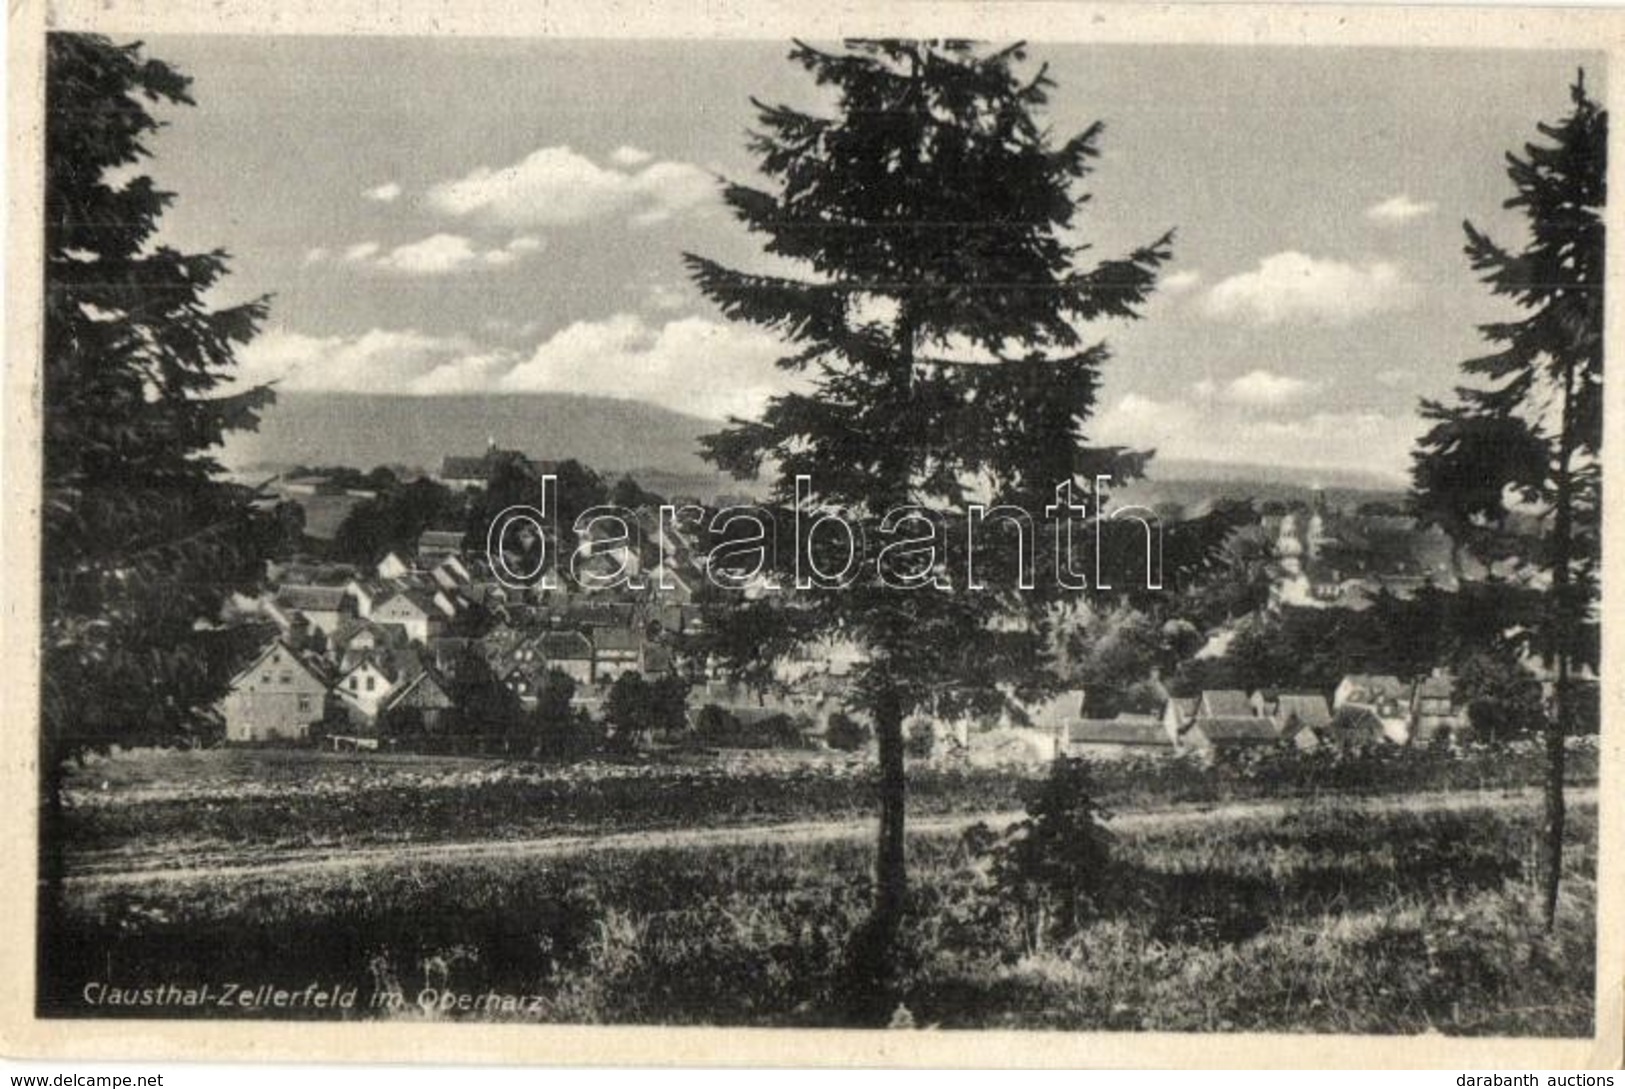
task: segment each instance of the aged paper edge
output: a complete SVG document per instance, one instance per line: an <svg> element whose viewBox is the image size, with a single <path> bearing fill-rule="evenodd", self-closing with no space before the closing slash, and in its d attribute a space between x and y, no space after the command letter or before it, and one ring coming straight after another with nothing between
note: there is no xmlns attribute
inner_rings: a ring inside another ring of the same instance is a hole
<svg viewBox="0 0 1625 1089"><path fill-rule="evenodd" d="M846 0L810 10L791 3L746 0L506 4L490 0L300 0L260 6L244 0L16 0L10 7L7 365L1 413L6 518L0 520L5 690L11 697L0 742L0 810L13 834L0 855L0 912L13 921L0 955L0 1054L30 1058L479 1063L628 1066L1383 1068L1619 1068L1625 1060L1625 826L1625 692L1617 667L1625 648L1618 623L1604 625L1596 1036L1580 1040L1221 1034L1201 1035L1025 1032L898 1032L526 1025L38 1020L33 1012L39 509L38 380L41 308L42 38L47 29L97 31L123 37L180 33L416 35L698 39L831 39L854 35L941 36L1111 43L1354 46L1595 50L1609 56L1608 98L1616 116L1625 88L1620 76L1625 12L1594 9L1023 2L911 2L882 6ZM1606 474L1604 616L1625 618L1625 589L1620 580L1625 473ZM1620 284L1620 200L1608 212L1610 247L1605 325L1611 355L1625 316ZM1606 388L1605 448L1625 450L1625 398L1617 381ZM1616 125L1609 160L1622 161Z"/></svg>

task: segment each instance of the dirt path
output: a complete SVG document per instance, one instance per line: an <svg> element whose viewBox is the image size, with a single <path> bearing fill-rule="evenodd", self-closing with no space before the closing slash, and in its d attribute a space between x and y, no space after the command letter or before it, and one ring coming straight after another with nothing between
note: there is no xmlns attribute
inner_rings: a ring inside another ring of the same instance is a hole
<svg viewBox="0 0 1625 1089"><path fill-rule="evenodd" d="M360 871L391 866L416 866L519 858L532 859L563 857L579 853L837 842L865 839L874 834L872 820L816 821L714 828L657 830L490 841L372 845L324 852L320 849L253 851L195 859L182 866L166 865L170 860L149 856L152 865L135 865L127 854L111 859L85 858L70 863L69 885L81 887L121 886L154 882L175 883ZM1186 826L1216 820L1279 819L1306 804L1300 799L1201 805L1118 813L1109 824L1116 831L1139 831ZM1539 791L1528 789L1512 793L1472 791L1327 799L1334 805L1368 812L1522 808L1539 804ZM912 817L908 831L917 837L955 834L981 820L996 829L1023 818L1023 812L1003 812ZM1571 788L1567 794L1570 805L1582 807L1596 804L1597 788Z"/></svg>

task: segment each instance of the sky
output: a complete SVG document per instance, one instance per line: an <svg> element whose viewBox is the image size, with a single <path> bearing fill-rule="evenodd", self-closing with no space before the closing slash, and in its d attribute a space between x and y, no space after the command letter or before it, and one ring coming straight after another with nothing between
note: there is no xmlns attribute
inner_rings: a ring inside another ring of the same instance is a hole
<svg viewBox="0 0 1625 1089"><path fill-rule="evenodd" d="M789 43L218 36L147 38L149 52L192 75L196 108L166 109L147 172L179 196L161 227L164 240L188 248L226 248L234 260L218 301L273 294L270 322L240 354L243 381L277 380L284 389L416 393L547 391L634 397L707 418L753 413L789 380L771 364L784 347L756 328L728 322L686 282L680 255L688 250L743 268L775 269L719 202L718 178L755 179L745 140L756 98L827 111L830 99L784 57ZM1056 81L1046 119L1059 139L1103 120L1102 155L1083 187L1093 198L1075 222L1093 257L1114 257L1174 229L1174 258L1140 321L1100 323L1091 333L1114 349L1088 439L1157 449L1164 457L1404 473L1418 432L1417 399L1448 394L1460 361L1481 351L1475 326L1510 315L1473 277L1461 253L1465 218L1513 247L1523 241L1523 221L1500 206L1510 192L1503 155L1537 137L1536 122L1562 117L1577 69L1600 98L1605 74L1600 54L1328 47L1034 44L1029 53Z"/></svg>

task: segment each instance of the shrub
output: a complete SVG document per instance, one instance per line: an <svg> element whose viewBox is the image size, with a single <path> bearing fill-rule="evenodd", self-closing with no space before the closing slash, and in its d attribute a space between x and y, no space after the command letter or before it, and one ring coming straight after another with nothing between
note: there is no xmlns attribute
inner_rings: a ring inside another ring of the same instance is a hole
<svg viewBox="0 0 1625 1089"><path fill-rule="evenodd" d="M1016 910L1030 951L1041 949L1046 933L1064 942L1098 911L1111 873L1114 836L1102 823L1110 814L1096 801L1088 763L1079 758L1062 757L1053 762L1050 774L1027 799L1027 818L1010 826L1001 836L973 830L966 841L973 856L985 859L993 893Z"/></svg>
<svg viewBox="0 0 1625 1089"><path fill-rule="evenodd" d="M905 740L905 752L910 757L923 760L931 757L935 749L936 739L933 725L928 720L914 723Z"/></svg>
<svg viewBox="0 0 1625 1089"><path fill-rule="evenodd" d="M706 704L696 718L694 737L699 744L727 748L807 748L807 733L812 723L802 715L794 719L782 712L748 720L716 704Z"/></svg>
<svg viewBox="0 0 1625 1089"><path fill-rule="evenodd" d="M842 751L853 752L861 749L870 741L871 731L866 724L843 712L835 712L831 717L826 731L825 738L830 747Z"/></svg>

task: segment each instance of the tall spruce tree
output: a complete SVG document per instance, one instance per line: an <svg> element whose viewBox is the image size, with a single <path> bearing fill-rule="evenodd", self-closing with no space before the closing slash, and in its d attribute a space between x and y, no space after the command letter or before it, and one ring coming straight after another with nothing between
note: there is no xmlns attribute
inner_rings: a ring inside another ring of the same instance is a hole
<svg viewBox="0 0 1625 1089"><path fill-rule="evenodd" d="M1414 456L1414 500L1419 510L1455 527L1480 548L1494 547L1503 558L1519 544L1503 541L1510 499L1515 495L1543 512L1543 531L1535 541L1522 543L1520 557L1550 577L1544 612L1529 628L1530 646L1552 670L1552 690L1544 737L1548 756L1543 835L1542 898L1548 925L1555 917L1562 865L1565 743L1574 713L1573 672L1597 661L1595 610L1600 541L1603 345L1607 114L1586 92L1583 71L1570 91L1574 109L1558 123L1537 126L1546 143L1525 145L1523 156L1507 154L1507 172L1515 191L1504 207L1521 211L1528 219L1529 241L1519 253L1506 250L1469 222L1464 224L1468 262L1495 295L1511 300L1525 316L1481 326L1481 333L1497 350L1461 364L1477 384L1459 387L1453 404L1424 401L1421 413L1435 424L1422 439Z"/></svg>
<svg viewBox="0 0 1625 1089"><path fill-rule="evenodd" d="M1139 476L1147 454L1087 444L1083 426L1093 410L1107 348L1087 341L1080 326L1096 318L1135 318L1169 252L1171 233L1121 259L1078 270L1073 213L1088 197L1073 190L1098 154L1101 123L1057 144L1039 121L1051 83L1044 69L1023 77L1023 45L992 51L966 41L860 40L835 53L797 42L788 56L836 97L831 117L754 100L760 126L749 142L767 186L726 183L724 199L747 228L764 236L766 252L804 267L803 278L753 274L685 254L692 278L727 317L774 330L789 344L780 367L799 376L801 390L774 397L757 420L737 420L705 441L709 458L742 478L773 469L772 499L787 508L838 510L872 542L898 538L881 524L887 511L913 507L925 519L962 525L972 503L1013 505L1040 517L1061 482ZM885 1003L906 898L904 720L914 709L991 705L1002 689L1032 696L1057 683L1044 658L1046 611L1059 590L1040 559L1036 589L1024 592L1011 580L989 580L984 590L899 588L865 563L845 586L816 585L780 611L793 639L752 639L756 653L771 654L804 639L837 634L867 648L855 692L876 727L880 772L880 822L873 917L852 948L861 996ZM964 572L964 534L941 535L940 566Z"/></svg>
<svg viewBox="0 0 1625 1089"><path fill-rule="evenodd" d="M173 198L145 176L118 178L148 155L145 140L160 127L149 104L190 104L187 78L133 45L119 46L99 36L53 33L47 40L45 145L45 285L42 378L43 418L41 805L41 865L48 897L57 894L61 872L61 784L66 761L111 744L173 740L203 727L241 649L236 634L210 626L230 589L251 584L276 533L276 520L255 514L247 489L221 482L210 451L229 430L253 426L272 393L263 387L224 394L235 347L249 340L266 314L266 300L212 310L204 300L228 269L224 251L188 255L153 240L161 213ZM42 936L52 919L49 901L42 903Z"/></svg>

